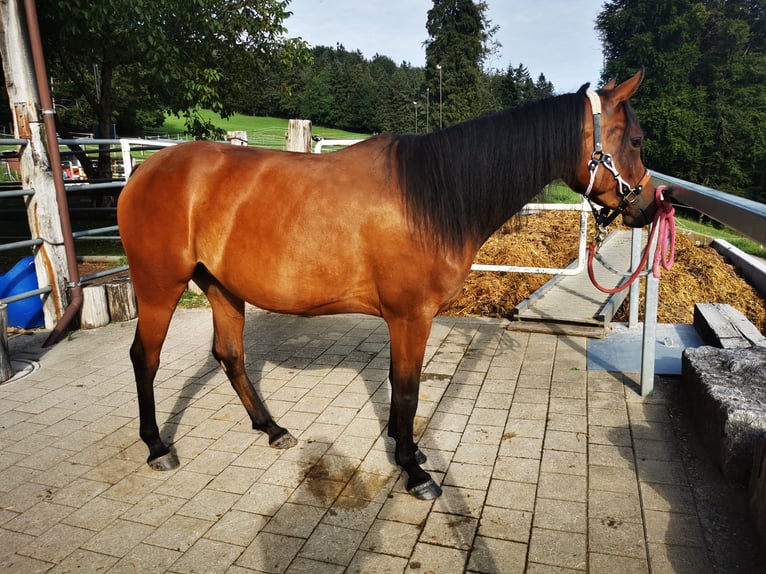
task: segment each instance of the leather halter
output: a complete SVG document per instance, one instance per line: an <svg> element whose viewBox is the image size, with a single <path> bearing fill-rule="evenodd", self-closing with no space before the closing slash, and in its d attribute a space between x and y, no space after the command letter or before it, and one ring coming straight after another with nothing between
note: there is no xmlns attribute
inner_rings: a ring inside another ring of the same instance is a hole
<svg viewBox="0 0 766 574"><path fill-rule="evenodd" d="M613 222L627 207L636 201L644 186L652 178L650 173L647 169L635 187L631 186L620 174L614 163L612 155L604 152L602 148L601 105L601 100L597 92L589 90L585 93L592 107L594 148L588 166L590 176L588 188L583 195L590 201L589 195L592 191L598 169L602 165L611 173L617 184L617 192L622 198L621 202L614 210L604 207L599 210L591 203L599 233L605 232L607 226Z"/></svg>

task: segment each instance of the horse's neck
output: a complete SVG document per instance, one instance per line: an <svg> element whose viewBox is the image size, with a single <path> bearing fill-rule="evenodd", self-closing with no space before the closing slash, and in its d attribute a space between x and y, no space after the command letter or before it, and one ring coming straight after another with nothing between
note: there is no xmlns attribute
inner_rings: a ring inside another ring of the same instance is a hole
<svg viewBox="0 0 766 574"><path fill-rule="evenodd" d="M546 101L534 102L522 108L479 119L474 124L473 137L454 140L463 152L452 156L455 162L465 161L457 169L470 174L480 183L468 196L476 201L474 212L481 222L481 229L475 229L476 241L479 246L501 226L517 213L550 183L558 179L568 180L575 176L580 153L578 143L580 136L579 119L561 105L565 100L560 97ZM477 146L473 152L468 146ZM570 134L563 138L562 133Z"/></svg>
<svg viewBox="0 0 766 574"><path fill-rule="evenodd" d="M399 164L400 183L406 190L409 211L416 225L431 232L445 244L455 247L473 243L479 246L499 227L519 210L547 184L558 178L571 178L580 157L583 103L578 95L565 95L466 122L425 136L406 136L397 140L396 153Z"/></svg>

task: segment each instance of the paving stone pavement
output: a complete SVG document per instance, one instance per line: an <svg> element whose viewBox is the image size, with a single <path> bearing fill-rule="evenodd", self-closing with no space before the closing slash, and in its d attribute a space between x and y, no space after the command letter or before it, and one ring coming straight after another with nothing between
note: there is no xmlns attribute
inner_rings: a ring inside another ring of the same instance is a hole
<svg viewBox="0 0 766 574"><path fill-rule="evenodd" d="M379 319L356 315L308 318L276 315L249 308L246 332L247 366L274 417L300 439L298 447L285 451L270 449L264 436L251 430L248 416L209 351L213 338L209 310L178 310L166 343L156 385L158 417L163 436L174 444L182 466L164 474L147 468L147 449L138 439L137 404L128 353L135 322L76 332L47 352L38 352L27 376L0 386L0 572L340 573L565 572L616 573L721 572L757 561L747 539L733 550L700 507L719 504L720 484L697 486L699 465L674 420L677 381L659 382L652 397L643 400L636 392L637 375L586 370L586 338L510 332L503 320L437 318L428 345L415 430L429 470L445 491L437 501L418 501L406 493L385 429L389 405L387 329ZM37 353L23 336L12 339L18 357ZM740 557L727 565L726 552Z"/></svg>

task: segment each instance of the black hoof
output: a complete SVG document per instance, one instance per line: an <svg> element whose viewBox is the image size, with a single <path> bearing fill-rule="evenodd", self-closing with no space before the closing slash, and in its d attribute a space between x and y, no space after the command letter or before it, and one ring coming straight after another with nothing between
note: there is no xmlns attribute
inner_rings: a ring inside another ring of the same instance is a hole
<svg viewBox="0 0 766 574"><path fill-rule="evenodd" d="M416 463L419 465L423 465L427 461L427 457L417 446L414 454Z"/></svg>
<svg viewBox="0 0 766 574"><path fill-rule="evenodd" d="M282 449L286 449L291 448L297 445L297 439L290 434L289 431L285 431L285 432L277 436L270 439L269 443L272 448Z"/></svg>
<svg viewBox="0 0 766 574"><path fill-rule="evenodd" d="M421 500L429 500L438 498L442 494L442 490L431 478L426 482L408 489L408 492L412 495Z"/></svg>
<svg viewBox="0 0 766 574"><path fill-rule="evenodd" d="M180 463L175 453L173 452L169 452L165 454L152 459L151 458L147 460L148 465L154 470L161 471L166 471L173 470L179 467Z"/></svg>

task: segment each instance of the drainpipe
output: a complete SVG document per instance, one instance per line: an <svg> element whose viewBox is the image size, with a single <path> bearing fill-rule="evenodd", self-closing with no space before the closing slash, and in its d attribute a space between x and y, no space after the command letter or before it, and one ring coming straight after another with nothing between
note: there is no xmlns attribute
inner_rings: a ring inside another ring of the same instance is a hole
<svg viewBox="0 0 766 574"><path fill-rule="evenodd" d="M50 94L39 29L37 12L34 0L24 0L28 32L37 86L41 105L49 159L51 165L67 262L67 267L69 278L70 302L57 324L45 342L44 347L52 346L60 340L69 325L82 307L83 297L76 257L74 242L69 214L68 203L62 170L56 167L61 165L55 122L54 111Z"/></svg>

